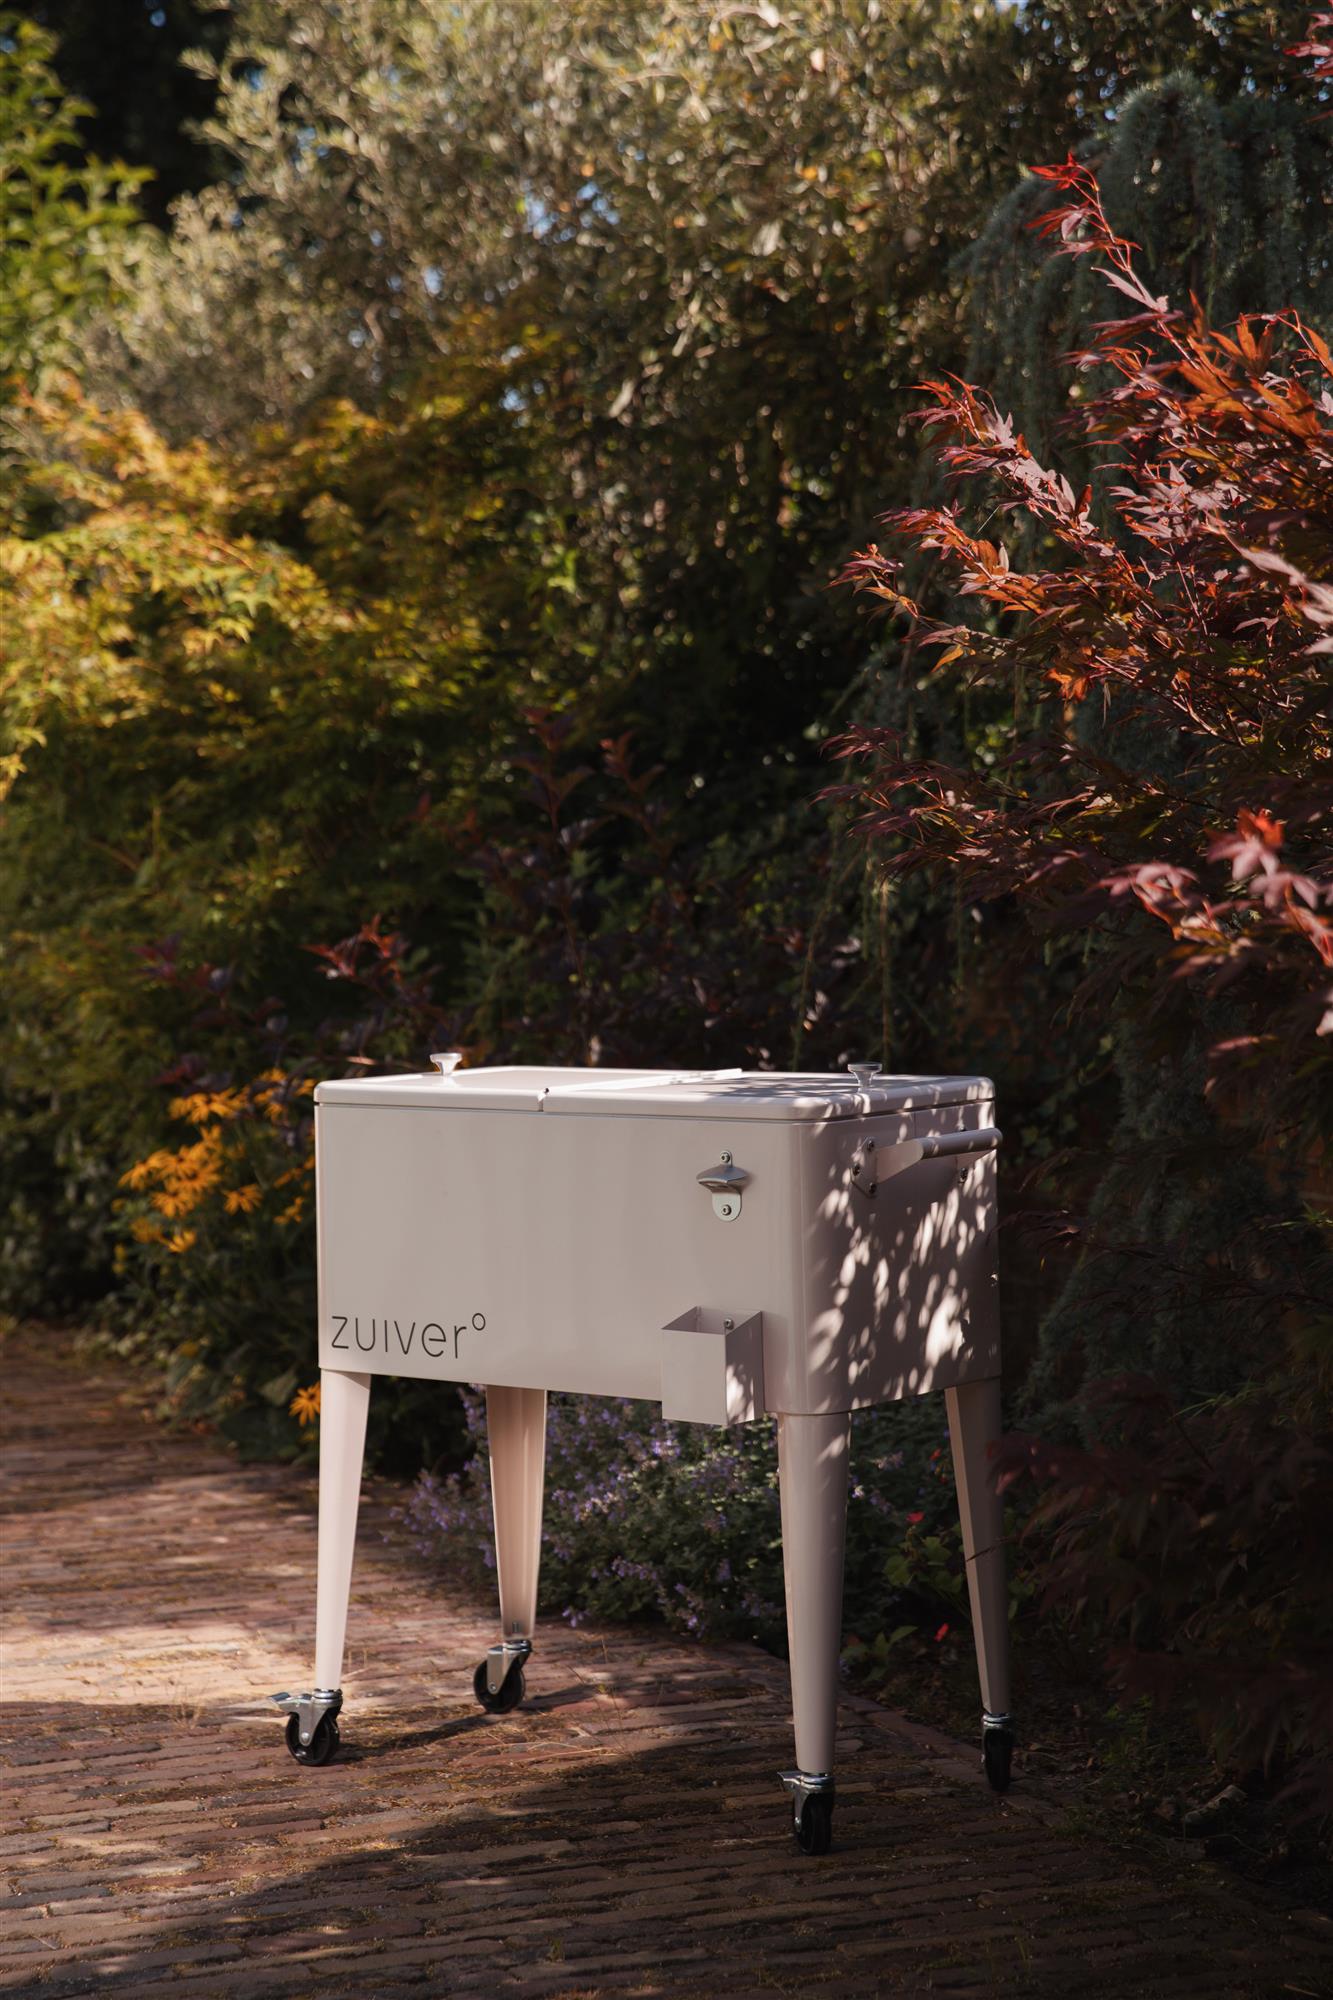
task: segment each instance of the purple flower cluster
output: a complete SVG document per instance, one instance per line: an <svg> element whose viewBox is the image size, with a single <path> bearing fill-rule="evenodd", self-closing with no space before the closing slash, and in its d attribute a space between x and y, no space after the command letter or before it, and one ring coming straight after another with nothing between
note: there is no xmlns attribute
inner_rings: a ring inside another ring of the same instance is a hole
<svg viewBox="0 0 1333 2000"><path fill-rule="evenodd" d="M771 1421L727 1431L667 1422L653 1405L556 1395L549 1401L542 1579L542 1608L573 1626L589 1621L660 1620L678 1631L705 1637L749 1635L780 1645L784 1621L775 1437ZM944 1413L931 1400L858 1417L854 1430L848 1525L848 1618L863 1630L885 1617L894 1594L885 1569L927 1506L942 1524L952 1514L952 1491L937 1479ZM463 1583L488 1586L494 1563L484 1392L469 1389L462 1398L474 1454L461 1472L442 1479L422 1474L405 1510L419 1546Z"/></svg>

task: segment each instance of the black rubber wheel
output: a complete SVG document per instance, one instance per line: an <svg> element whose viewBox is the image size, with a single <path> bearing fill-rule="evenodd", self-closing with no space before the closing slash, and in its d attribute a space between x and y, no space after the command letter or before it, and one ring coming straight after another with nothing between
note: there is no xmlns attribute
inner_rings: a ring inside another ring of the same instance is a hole
<svg viewBox="0 0 1333 2000"><path fill-rule="evenodd" d="M1010 1731L999 1729L985 1731L983 1738L983 1766L988 1783L995 1792L1003 1793L1009 1789L1014 1738Z"/></svg>
<svg viewBox="0 0 1333 2000"><path fill-rule="evenodd" d="M322 1766L334 1757L340 1744L340 1733L336 1716L331 1713L325 1715L316 1726L309 1745L301 1745L298 1716L289 1716L286 1729L286 1742L289 1752L298 1763L307 1766Z"/></svg>
<svg viewBox="0 0 1333 2000"><path fill-rule="evenodd" d="M793 1828L797 1846L803 1854L818 1856L827 1854L831 1846L832 1804L829 1799L816 1796L806 1800L798 1820L794 1819Z"/></svg>
<svg viewBox="0 0 1333 2000"><path fill-rule="evenodd" d="M525 1696L525 1683L521 1665L516 1662L511 1666L498 1692L492 1694L487 1681L487 1664L484 1660L475 1670L473 1682L474 1692L479 1703L487 1712L497 1714L509 1713L520 1705Z"/></svg>

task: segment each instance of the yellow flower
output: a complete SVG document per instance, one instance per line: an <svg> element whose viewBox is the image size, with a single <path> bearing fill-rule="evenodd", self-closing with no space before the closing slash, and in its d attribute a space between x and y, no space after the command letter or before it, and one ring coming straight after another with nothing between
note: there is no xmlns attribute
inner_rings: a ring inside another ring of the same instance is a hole
<svg viewBox="0 0 1333 2000"><path fill-rule="evenodd" d="M171 1116L199 1127L211 1120L234 1118L243 1108L243 1094L238 1088L219 1092L203 1092L175 1099L168 1105Z"/></svg>
<svg viewBox="0 0 1333 2000"><path fill-rule="evenodd" d="M262 1192L258 1185L253 1183L242 1187L228 1190L224 1193L224 1206L227 1214L250 1213L260 1205L262 1198Z"/></svg>
<svg viewBox="0 0 1333 2000"><path fill-rule="evenodd" d="M302 1428L315 1421L319 1414L321 1405L321 1386L318 1382L310 1386L298 1390L292 1400L289 1413L297 1418Z"/></svg>
<svg viewBox="0 0 1333 2000"><path fill-rule="evenodd" d="M140 1188L163 1173L171 1164L175 1156L164 1150L158 1150L126 1171L121 1177L121 1184L133 1188Z"/></svg>

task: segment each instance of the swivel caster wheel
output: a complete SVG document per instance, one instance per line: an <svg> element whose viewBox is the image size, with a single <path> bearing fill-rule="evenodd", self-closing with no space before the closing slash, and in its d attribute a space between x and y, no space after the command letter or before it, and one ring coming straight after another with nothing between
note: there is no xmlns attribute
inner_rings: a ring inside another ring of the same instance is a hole
<svg viewBox="0 0 1333 2000"><path fill-rule="evenodd" d="M1010 1787L1014 1734L1008 1727L987 1727L983 1734L983 1769L992 1791L1002 1794Z"/></svg>
<svg viewBox="0 0 1333 2000"><path fill-rule="evenodd" d="M481 1707L489 1713L498 1714L509 1713L520 1705L525 1696L525 1681L521 1666L517 1661L510 1667L499 1689L493 1692L489 1687L487 1663L483 1660L476 1669L473 1680L474 1693Z"/></svg>
<svg viewBox="0 0 1333 2000"><path fill-rule="evenodd" d="M807 1855L818 1856L827 1854L831 1848L832 1801L826 1797L815 1796L807 1799L793 1821L793 1832L799 1852Z"/></svg>
<svg viewBox="0 0 1333 2000"><path fill-rule="evenodd" d="M286 1727L285 1738L288 1750L298 1763L305 1766L323 1766L336 1754L340 1743L340 1733L336 1716L329 1712L318 1722L307 1745L301 1744L299 1718L295 1714L289 1717Z"/></svg>

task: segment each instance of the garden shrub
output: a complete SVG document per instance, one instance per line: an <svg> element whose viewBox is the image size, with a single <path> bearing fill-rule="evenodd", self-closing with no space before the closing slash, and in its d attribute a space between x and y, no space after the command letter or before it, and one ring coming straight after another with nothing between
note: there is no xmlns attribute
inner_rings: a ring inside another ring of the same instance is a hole
<svg viewBox="0 0 1333 2000"><path fill-rule="evenodd" d="M0 920L9 1032L0 1046L5 1145L0 1155L0 1234L26 1247L4 1272L12 1304L51 1311L83 1309L133 1273L136 1245L123 1237L118 1264L112 1202L119 1175L170 1139L168 1104L186 1082L230 1089L295 1056L338 1057L339 1000L308 948L355 931L387 900L415 916L427 904L437 951L464 925L470 891L440 864L442 837L416 810L424 790L485 762L489 738L461 710L487 698L488 673L466 626L447 619L438 593L427 637L389 600L353 601L336 540L322 544L323 570L242 524L255 495L199 447L170 451L140 418L94 411L68 384L20 406L27 454L8 490L0 564L5 636L4 780L9 789L0 830ZM239 1241L214 1268L215 1309L271 1323L275 1303L269 1258L260 1258L247 1306L245 1245ZM195 1334L167 1315L161 1345ZM403 1040L382 1052L392 1062L409 1053Z"/></svg>
<svg viewBox="0 0 1333 2000"><path fill-rule="evenodd" d="M1328 20L1310 32L1308 76L1280 53L1306 11L1135 0L792 8L511 6L243 0L213 39L211 157L229 164L160 238L132 225L129 177L78 155L42 37L0 15L0 65L20 114L4 137L5 291L17 308L0 343L4 820L0 828L0 1251L11 1306L100 1317L167 1371L172 1406L212 1418L247 1449L309 1450L313 1344L308 1092L317 1076L421 1064L432 1042L503 1058L834 1066L854 1052L902 1069L985 1069L1000 1080L1004 1205L1035 1166L1026 1229L1004 1232L1006 1367L1062 1446L1077 1431L1094 1465L1037 1453L1026 1469L1075 1513L1040 1513L1030 1549L1123 1646L1115 1579L1139 1563L1138 1661L1239 1660L1227 1700L1200 1707L1234 1756L1302 1756L1323 1728L1285 1621L1239 1578L1244 1456L1286 1520L1307 1520L1273 1465L1285 1424L1314 1483L1327 1201L1327 657L1329 370L1318 334L1291 313L1219 330L1212 304L1318 305L1328 294ZM780 1620L771 1447L555 1404L548 1607L771 1635ZM951 1624L961 1595L940 1412L927 1402L858 1422L847 1598L858 1631ZM964 275L995 392L1051 428L1052 472L990 404L951 378L937 393L962 500L903 515L905 572L870 552L854 575L908 613L866 656L850 601L823 588L881 492L929 494L905 415L910 382L962 365ZM438 1391L383 1383L372 1402L372 1455L434 1476L413 1506L429 1545L486 1543L484 1468L456 1466L473 1433ZM983 214L1055 130L1105 168L1122 232L1109 229L1084 168L1058 169L1069 261L1036 263L1025 221L1048 210L1051 177L1025 177L964 261ZM1086 1385L1129 1360L1164 1374L1127 1490L1095 1468L1122 1420ZM809 811L821 740L860 701L896 733L856 737L877 768L828 814ZM1071 376L1053 356L1084 333L1101 257L1135 303ZM1316 1566L1299 1534L1284 1579L1320 1663ZM716 1546L727 1505L746 1533L739 1561ZM1177 1418L1217 1473L1174 1459ZM1258 1695L1265 1646L1291 1699ZM1176 317L1156 302L1167 281L1203 309ZM867 802L867 847L844 837Z"/></svg>
<svg viewBox="0 0 1333 2000"><path fill-rule="evenodd" d="M1081 491L1042 463L992 400L960 381L933 383L927 424L957 499L887 517L903 549L936 558L940 583L970 615L936 616L907 591L902 560L874 545L851 563L848 578L909 623L912 647L1014 716L1002 754L952 761L918 758L886 728L850 731L842 750L868 767L845 789L891 870L948 877L998 930L1082 974L1065 1033L1085 1046L1115 1023L1129 1087L1085 1218L1066 1167L1061 1222L1081 1240L1079 1262L1046 1324L1028 1399L1058 1439L1080 1430L1087 1449L1032 1443L1021 1462L1045 1495L1036 1512L1053 1597L1101 1620L1122 1679L1176 1690L1192 1701L1220 1758L1305 1763L1304 1782L1327 1797L1333 1740L1326 1688L1333 1642L1318 1523L1327 1481L1326 1417L1330 1362L1328 1148L1333 1132L1333 847L1333 728L1326 696L1333 645L1333 354L1319 332L1290 310L1215 328L1197 301L1178 311L1143 284L1131 245L1109 225L1091 169L1072 160L1041 172L1058 197L1037 225L1067 254L1097 262L1134 315L1102 324L1072 364L1079 392L1064 428L1103 474ZM1119 1412L1098 1381L1118 1355L1157 1369L1154 1385ZM968 525L983 508L995 540Z"/></svg>
<svg viewBox="0 0 1333 2000"><path fill-rule="evenodd" d="M1104 1051L1034 1036L1077 969L995 952L959 882L895 881L809 804L820 741L854 686L863 657L852 610L824 586L878 489L912 482L907 383L960 350L951 255L1051 124L1099 134L1131 89L1189 63L1214 97L1291 98L1264 29L1174 6L1145 37L1107 0L992 11L944 0L912 14L790 9L778 27L694 0L667 11L422 6L406 42L400 7L247 4L209 39L222 183L178 210L169 240L99 213L100 247L137 260L137 283L92 344L72 338L92 304L116 301L112 270L24 355L77 361L81 393L41 370L5 439L15 469L3 492L4 770L13 783L0 836L0 951L12 1032L0 1052L0 1233L12 1306L160 1319L164 1353L228 1315L300 1344L293 1223L279 1260L256 1238L253 1311L244 1302L253 1222L244 1212L196 1297L181 1254L129 1238L113 1207L124 1170L176 1142L169 1077L186 1057L217 1088L246 1090L271 1065L339 1058L324 1029L343 1017L308 948L354 934L376 913L431 966L447 1033L482 1060L515 1053L823 1066L865 1052L902 1067L982 1067L1002 1077L1014 1154L1049 1156L1115 1104ZM915 689L913 724L938 748L1003 744L1003 728L968 691ZM1005 1330L1020 1366L1042 1279L1011 1240ZM218 1017L152 969L163 957L237 997ZM262 1343L233 1341L266 1435ZM285 1019L280 1056L243 1018L272 1002ZM29 120L27 185L37 187L51 149ZM1282 144L1318 155L1323 133L1298 118ZM538 83L560 108L534 132L527 108ZM589 145L608 130L624 138L588 180ZM759 183L735 184L754 140L768 148ZM403 1041L370 1059L421 1062ZM871 682L899 681L877 652Z"/></svg>
<svg viewBox="0 0 1333 2000"><path fill-rule="evenodd" d="M116 1297L109 1316L126 1350L153 1355L163 1368L166 1405L176 1413L209 1418L249 1456L284 1456L313 1446L316 1436L291 1423L292 1401L310 1374L315 1291L313 1090L321 1075L419 1067L416 1050L438 1041L439 1011L432 1001L430 971L399 936L373 922L349 939L311 952L343 1003L314 1029L298 1036L275 1001L247 1006L228 968L183 965L163 947L146 970L193 1005L186 1049L157 1081L169 1128L164 1142L124 1169L117 1208ZM463 1445L461 1409L449 1390L394 1377L375 1399L367 1445L372 1461L404 1474L455 1459ZM239 1078L209 1070L202 1054L224 1029L240 1063Z"/></svg>
<svg viewBox="0 0 1333 2000"><path fill-rule="evenodd" d="M56 38L8 5L0 10L0 288L0 409L22 386L33 384L75 357L88 319L129 296L140 244L134 199L147 175L81 150L80 129L93 108L64 90L55 70Z"/></svg>
<svg viewBox="0 0 1333 2000"><path fill-rule="evenodd" d="M1213 1753L1228 1770L1275 1774L1298 1811L1333 1815L1333 1620L1329 1616L1326 1555L1333 1496L1333 1449L1328 1418L1333 1381L1333 1347L1326 1335L1320 1350L1244 1389L1184 1410L1150 1378L1114 1377L1090 1392L1098 1403L1102 1439L1089 1449L1019 1434L1006 1441L999 1464L1010 1489L1036 1496L1024 1533L1038 1560L1045 1611L1106 1633L1112 1681L1129 1698L1172 1703L1196 1715Z"/></svg>
<svg viewBox="0 0 1333 2000"><path fill-rule="evenodd" d="M754 1637L781 1650L786 1645L775 1428L772 1420L724 1431L667 1421L654 1405L556 1395L549 1402L540 1609L577 1625L587 1619L659 1619L676 1631L709 1638ZM853 1419L845 1594L848 1625L870 1630L887 1607L912 1620L926 1619L939 1634L967 1621L947 1424L939 1398L923 1398L859 1414ZM423 1552L474 1589L489 1585L494 1563L484 1394L470 1389L463 1398L474 1453L458 1473L422 1476L410 1498L405 1515Z"/></svg>

